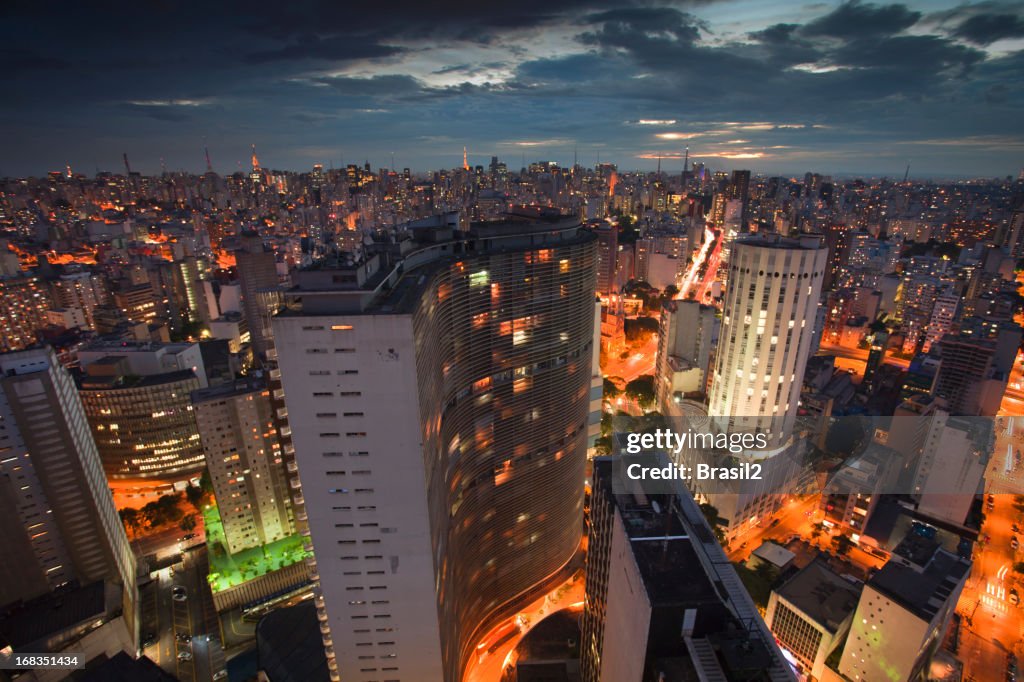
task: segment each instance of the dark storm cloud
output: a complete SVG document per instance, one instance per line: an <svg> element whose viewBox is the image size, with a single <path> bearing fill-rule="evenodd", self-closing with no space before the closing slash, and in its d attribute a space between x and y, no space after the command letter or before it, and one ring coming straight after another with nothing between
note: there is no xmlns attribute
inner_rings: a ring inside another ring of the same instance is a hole
<svg viewBox="0 0 1024 682"><path fill-rule="evenodd" d="M524 0L514 3L423 2L410 0L359 5L331 0L142 3L114 0L99 11L85 4L57 8L18 2L0 5L0 87L9 106L0 108L0 126L16 133L5 151L10 167L62 166L71 149L101 163L128 149L134 159L158 158L182 146L202 148L204 137L229 147L223 157L245 159L249 142L257 142L263 156L293 167L328 160L331 148L358 146L360 156L405 149L410 167L461 161L462 145L479 154L587 148L629 165L639 154L677 148L690 140L698 153L723 153L727 141L749 140L750 153L793 148L807 155L913 138L938 139L1015 134L1024 96L1017 84L1024 81L1022 53L991 55L984 48L1001 39L1024 35L1018 6L991 0L926 15L924 1L814 5L767 2L751 14L774 17L759 24L742 15L751 2L720 10L709 2L653 0ZM751 122L744 130L714 121ZM640 119L675 124L627 125ZM202 156L189 149L184 164Z"/></svg>
<svg viewBox="0 0 1024 682"><path fill-rule="evenodd" d="M375 40L355 39L345 36L336 36L324 39L314 34L309 34L279 48L257 51L246 55L247 61L258 64L275 61L290 60L324 60L333 62L359 59L389 57L403 52L403 48L379 43Z"/></svg>
<svg viewBox="0 0 1024 682"><path fill-rule="evenodd" d="M831 13L805 24L801 29L801 33L808 36L826 36L840 38L849 38L861 36L886 35L898 33L913 26L922 16L921 12L911 11L903 4L879 5L864 3L854 0L842 4Z"/></svg>
<svg viewBox="0 0 1024 682"><path fill-rule="evenodd" d="M32 49L13 47L15 48L0 48L0 62L5 68L17 71L61 70L71 67L70 63L65 60L42 54Z"/></svg>
<svg viewBox="0 0 1024 682"><path fill-rule="evenodd" d="M968 18L953 31L954 35L979 45L988 45L1001 39L1024 37L1024 18L1013 14L980 14Z"/></svg>

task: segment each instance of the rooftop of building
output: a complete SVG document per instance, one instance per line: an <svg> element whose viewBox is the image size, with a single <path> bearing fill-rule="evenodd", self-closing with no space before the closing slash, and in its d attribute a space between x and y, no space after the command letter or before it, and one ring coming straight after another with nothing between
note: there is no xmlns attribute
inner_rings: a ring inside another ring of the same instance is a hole
<svg viewBox="0 0 1024 682"><path fill-rule="evenodd" d="M782 598L798 609L807 617L834 634L843 622L856 608L861 590L861 586L855 585L833 572L826 562L816 558L774 591Z"/></svg>
<svg viewBox="0 0 1024 682"><path fill-rule="evenodd" d="M200 403L215 400L222 400L227 398L265 390L267 386L266 381L259 377L250 376L238 378L234 381L221 385L196 390L192 392L192 403Z"/></svg>
<svg viewBox="0 0 1024 682"><path fill-rule="evenodd" d="M393 233L383 234L361 254L342 252L329 254L295 274L295 287L285 292L285 303L280 316L332 314L408 313L414 309L430 279L427 275L450 263L478 256L517 252L574 244L594 239L593 233L583 229L577 217L546 208L519 208L499 220L474 222L462 229L450 215L436 216L406 224Z"/></svg>
<svg viewBox="0 0 1024 682"><path fill-rule="evenodd" d="M904 564L897 560L890 560L869 580L868 585L924 620L930 621L946 602L959 583L970 569L971 562L943 549L939 549L936 542L934 552L923 568Z"/></svg>
<svg viewBox="0 0 1024 682"><path fill-rule="evenodd" d="M106 588L102 580L82 587L62 590L44 595L28 602L8 606L0 619L0 641L16 650L23 646L42 640L89 620L103 618L106 613Z"/></svg>
<svg viewBox="0 0 1024 682"><path fill-rule="evenodd" d="M217 507L209 504L203 512L208 547L209 569L207 580L214 593L239 585L246 581L305 560L311 554L303 548L302 536L296 533L263 546L250 548L234 554L228 553L222 521Z"/></svg>
<svg viewBox="0 0 1024 682"><path fill-rule="evenodd" d="M773 542L765 541L760 544L752 553L752 555L777 567L782 568L786 566L795 559L796 554Z"/></svg>
<svg viewBox="0 0 1024 682"><path fill-rule="evenodd" d="M741 235L734 243L764 248L796 250L817 250L826 248L823 235L812 233L806 233L796 237L790 237L772 233L758 233L749 235Z"/></svg>
<svg viewBox="0 0 1024 682"><path fill-rule="evenodd" d="M83 348L80 352L91 353L120 354L138 352L157 352L161 351L166 354L177 354L199 345L195 342L179 342L163 343L151 341L146 342L125 340L120 338L99 337Z"/></svg>
<svg viewBox="0 0 1024 682"><path fill-rule="evenodd" d="M280 682L298 681L307 682L327 681L330 677L320 631L315 604L311 601L306 601L291 607L272 610L258 622L256 631L257 651L260 669L265 671L270 679Z"/></svg>
<svg viewBox="0 0 1024 682"><path fill-rule="evenodd" d="M122 651L110 658L103 656L88 662L86 669L73 672L68 679L74 682L175 682L178 678L166 672L145 655L135 659Z"/></svg>
<svg viewBox="0 0 1024 682"><path fill-rule="evenodd" d="M101 375L79 374L76 379L81 390L119 390L136 389L159 386L191 380L197 380L197 374L189 369L145 376L135 375Z"/></svg>

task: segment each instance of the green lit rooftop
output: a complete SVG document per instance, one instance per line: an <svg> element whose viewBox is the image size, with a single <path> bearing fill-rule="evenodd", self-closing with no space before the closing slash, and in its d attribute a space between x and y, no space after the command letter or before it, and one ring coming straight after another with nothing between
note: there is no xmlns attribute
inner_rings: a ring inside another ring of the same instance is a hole
<svg viewBox="0 0 1024 682"><path fill-rule="evenodd" d="M210 572L207 579L214 594L304 560L310 553L303 549L302 538L298 533L260 547L248 549L233 555L229 554L219 511L215 505L209 505L203 512L206 532Z"/></svg>

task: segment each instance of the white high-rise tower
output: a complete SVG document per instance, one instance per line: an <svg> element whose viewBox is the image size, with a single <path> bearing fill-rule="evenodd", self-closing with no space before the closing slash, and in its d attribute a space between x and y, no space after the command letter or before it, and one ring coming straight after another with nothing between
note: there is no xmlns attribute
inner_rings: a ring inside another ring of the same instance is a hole
<svg viewBox="0 0 1024 682"><path fill-rule="evenodd" d="M734 244L709 405L709 415L727 418L728 429L768 433L771 449L785 446L794 424L804 371L811 352L815 314L827 265L828 251L819 238L812 236L792 239L774 237L741 239Z"/></svg>

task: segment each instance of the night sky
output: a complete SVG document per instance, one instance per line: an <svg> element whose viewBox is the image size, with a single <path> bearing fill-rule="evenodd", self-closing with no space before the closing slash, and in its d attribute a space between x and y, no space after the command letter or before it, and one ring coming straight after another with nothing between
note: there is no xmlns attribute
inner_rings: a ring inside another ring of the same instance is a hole
<svg viewBox="0 0 1024 682"><path fill-rule="evenodd" d="M672 3L583 0L382 1L310 0L175 2L8 2L0 4L0 175L42 174L70 163L75 172L122 171L121 153L127 153L135 171L157 173L163 159L169 170L203 171L203 147L208 146L215 170L226 174L247 166L253 142L264 167L295 170L368 161L373 166L421 171L461 165L464 145L472 164L486 165L495 154L517 170L524 161L545 160L592 165L600 158L626 169L654 169L660 153L664 170L680 169L683 149L716 169L749 168L756 172L902 175L909 159L914 177L1017 175L1024 161L1024 2L813 3L760 0Z"/></svg>

